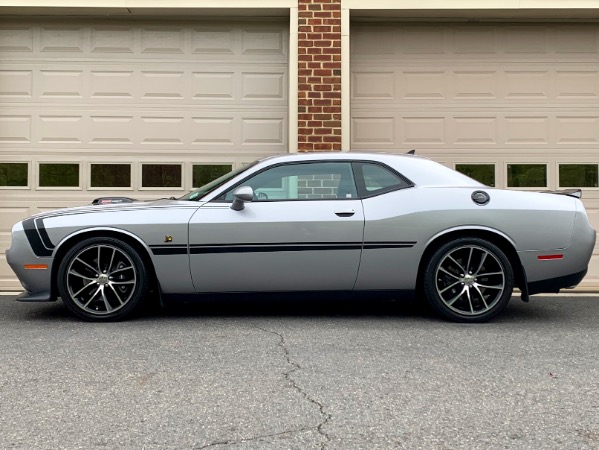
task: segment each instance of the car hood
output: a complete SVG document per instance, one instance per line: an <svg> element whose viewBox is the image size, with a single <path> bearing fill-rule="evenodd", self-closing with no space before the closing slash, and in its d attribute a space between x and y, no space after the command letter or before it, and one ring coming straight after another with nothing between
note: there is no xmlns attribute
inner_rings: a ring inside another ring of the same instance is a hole
<svg viewBox="0 0 599 450"><path fill-rule="evenodd" d="M206 202L189 201L165 199L151 201L137 201L126 203L122 203L98 205L88 205L77 207L59 209L47 212L39 213L30 217L34 218L44 218L83 214L105 213L153 209L176 208L198 208Z"/></svg>

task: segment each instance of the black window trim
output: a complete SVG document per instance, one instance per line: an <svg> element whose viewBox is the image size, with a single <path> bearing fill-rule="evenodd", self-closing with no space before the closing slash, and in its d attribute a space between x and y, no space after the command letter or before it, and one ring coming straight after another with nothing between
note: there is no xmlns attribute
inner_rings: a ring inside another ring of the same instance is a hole
<svg viewBox="0 0 599 450"><path fill-rule="evenodd" d="M300 201L332 201L330 200L343 201L360 200L375 197L387 193L409 188L416 186L407 178L388 165L379 161L365 160L339 159L327 159L324 160L289 161L277 163L263 168L247 176L237 183L229 187L224 191L217 194L213 199L208 201L208 203L220 203L229 204L233 202L225 200L224 197L228 193L243 185L249 179L260 174L265 171L282 166L321 163L349 163L354 179L357 194L357 198L334 198L292 199L276 199L265 201L256 200L253 202L260 203L295 202ZM359 177L356 168L358 164L372 164L379 165L397 176L407 184L404 186L396 186L381 189L375 192L370 192L366 191L363 175L360 168Z"/></svg>

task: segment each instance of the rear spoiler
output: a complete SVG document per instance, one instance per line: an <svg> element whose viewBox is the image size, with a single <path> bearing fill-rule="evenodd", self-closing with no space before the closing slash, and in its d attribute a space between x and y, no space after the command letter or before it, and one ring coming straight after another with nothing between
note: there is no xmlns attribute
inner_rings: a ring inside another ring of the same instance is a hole
<svg viewBox="0 0 599 450"><path fill-rule="evenodd" d="M565 189L567 190L549 191L540 191L543 193L548 193L553 194L564 195L581 199L582 195L582 190L580 189Z"/></svg>

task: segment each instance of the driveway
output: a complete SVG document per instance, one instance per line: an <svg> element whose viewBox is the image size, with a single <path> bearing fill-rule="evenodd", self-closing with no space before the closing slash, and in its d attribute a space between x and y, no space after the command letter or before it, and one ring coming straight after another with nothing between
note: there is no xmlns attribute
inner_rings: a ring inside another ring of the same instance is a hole
<svg viewBox="0 0 599 450"><path fill-rule="evenodd" d="M71 318L61 303L21 304L8 296L0 297L0 448L250 449L499 449L599 449L599 298L573 297L534 297L528 305L514 298L500 319L485 325L450 324L411 304L370 299L361 301L314 299L304 302L282 298L266 301L250 298L150 312L137 319L126 323L89 324Z"/></svg>

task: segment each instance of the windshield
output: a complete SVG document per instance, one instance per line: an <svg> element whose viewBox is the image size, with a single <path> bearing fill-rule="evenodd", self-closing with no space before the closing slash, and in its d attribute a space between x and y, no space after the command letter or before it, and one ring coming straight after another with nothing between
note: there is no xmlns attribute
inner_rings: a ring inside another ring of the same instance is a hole
<svg viewBox="0 0 599 450"><path fill-rule="evenodd" d="M199 188L192 191L179 199L180 200L188 200L193 201L198 200L210 193L236 176L242 173L255 165L259 161L255 161L251 163L234 170L210 182Z"/></svg>

